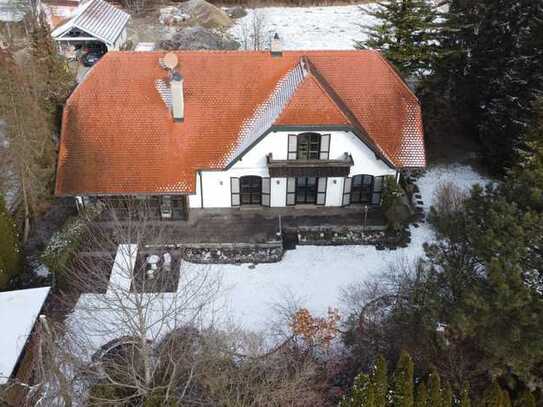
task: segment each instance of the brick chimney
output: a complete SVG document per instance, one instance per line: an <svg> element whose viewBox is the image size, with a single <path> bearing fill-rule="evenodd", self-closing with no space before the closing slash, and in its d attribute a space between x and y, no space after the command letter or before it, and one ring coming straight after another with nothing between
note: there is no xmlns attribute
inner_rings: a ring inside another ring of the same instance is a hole
<svg viewBox="0 0 543 407"><path fill-rule="evenodd" d="M171 92L172 112L173 119L176 121L184 121L184 88L183 84L184 80L181 74L177 70L172 70L170 76L170 88Z"/></svg>

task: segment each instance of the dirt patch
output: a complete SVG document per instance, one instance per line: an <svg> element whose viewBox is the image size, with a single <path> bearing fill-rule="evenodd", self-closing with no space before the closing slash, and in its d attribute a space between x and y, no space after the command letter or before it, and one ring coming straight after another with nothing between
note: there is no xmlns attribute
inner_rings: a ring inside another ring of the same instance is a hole
<svg viewBox="0 0 543 407"><path fill-rule="evenodd" d="M190 27L182 30L173 35L171 39L162 41L158 44L160 49L169 50L185 50L189 49L202 50L237 50L241 45L236 41L218 32L202 27Z"/></svg>
<svg viewBox="0 0 543 407"><path fill-rule="evenodd" d="M200 25L207 28L226 29L233 25L232 19L220 8L204 0L189 0L186 2L181 4L180 9L191 17L192 23L196 25Z"/></svg>

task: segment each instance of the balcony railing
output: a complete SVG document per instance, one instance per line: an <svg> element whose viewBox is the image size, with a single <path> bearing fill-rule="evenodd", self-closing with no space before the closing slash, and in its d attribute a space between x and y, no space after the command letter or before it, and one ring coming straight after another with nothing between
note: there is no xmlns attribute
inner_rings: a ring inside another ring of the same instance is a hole
<svg viewBox="0 0 543 407"><path fill-rule="evenodd" d="M271 153L267 155L267 164L269 171L271 177L290 177L303 176L326 177L344 177L349 175L350 167L355 164L350 154L344 153L343 157L339 159L317 160L274 160Z"/></svg>

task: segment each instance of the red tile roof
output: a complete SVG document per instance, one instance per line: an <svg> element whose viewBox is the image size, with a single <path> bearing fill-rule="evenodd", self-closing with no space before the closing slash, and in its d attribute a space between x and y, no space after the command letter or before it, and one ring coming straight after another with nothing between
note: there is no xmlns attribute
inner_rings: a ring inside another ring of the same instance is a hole
<svg viewBox="0 0 543 407"><path fill-rule="evenodd" d="M287 105L275 122L276 125L296 125L300 126L307 125L350 125L351 123L346 115L322 86L313 74L308 74L300 85Z"/></svg>
<svg viewBox="0 0 543 407"><path fill-rule="evenodd" d="M337 125L352 127L380 152L385 159L397 167L422 167L426 164L420 106L416 98L392 68L378 53L371 51L285 51L281 57L271 57L269 52L217 51L178 51L177 56L185 87L185 118L183 122L174 122L168 109L155 87L156 79L166 79L167 75L157 62L164 52L108 52L69 98L64 110L56 185L57 195L73 195L153 193L189 193L195 190L196 171L200 169L222 169L232 161L254 134L270 124L275 126L292 125L302 126Z"/></svg>

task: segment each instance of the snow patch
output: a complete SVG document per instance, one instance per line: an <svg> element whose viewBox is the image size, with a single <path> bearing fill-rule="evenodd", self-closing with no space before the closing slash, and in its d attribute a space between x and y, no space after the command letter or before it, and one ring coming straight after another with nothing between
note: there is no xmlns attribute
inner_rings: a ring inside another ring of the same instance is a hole
<svg viewBox="0 0 543 407"><path fill-rule="evenodd" d="M360 5L350 5L346 6L310 7L270 7L247 10L247 16L237 20L235 25L228 32L240 41L242 37L243 26L250 26L255 12L264 17L265 30L271 39L271 34L278 33L282 41L283 49L288 50L342 50L353 49L355 41L363 40L367 38L362 26L370 26L376 23L376 19L366 13ZM363 7L376 7L374 4Z"/></svg>
<svg viewBox="0 0 543 407"><path fill-rule="evenodd" d="M50 288L48 287L9 291L0 293L0 325L2 332L0 336L0 385L6 383L12 374L21 353L31 333L39 313L48 295Z"/></svg>

